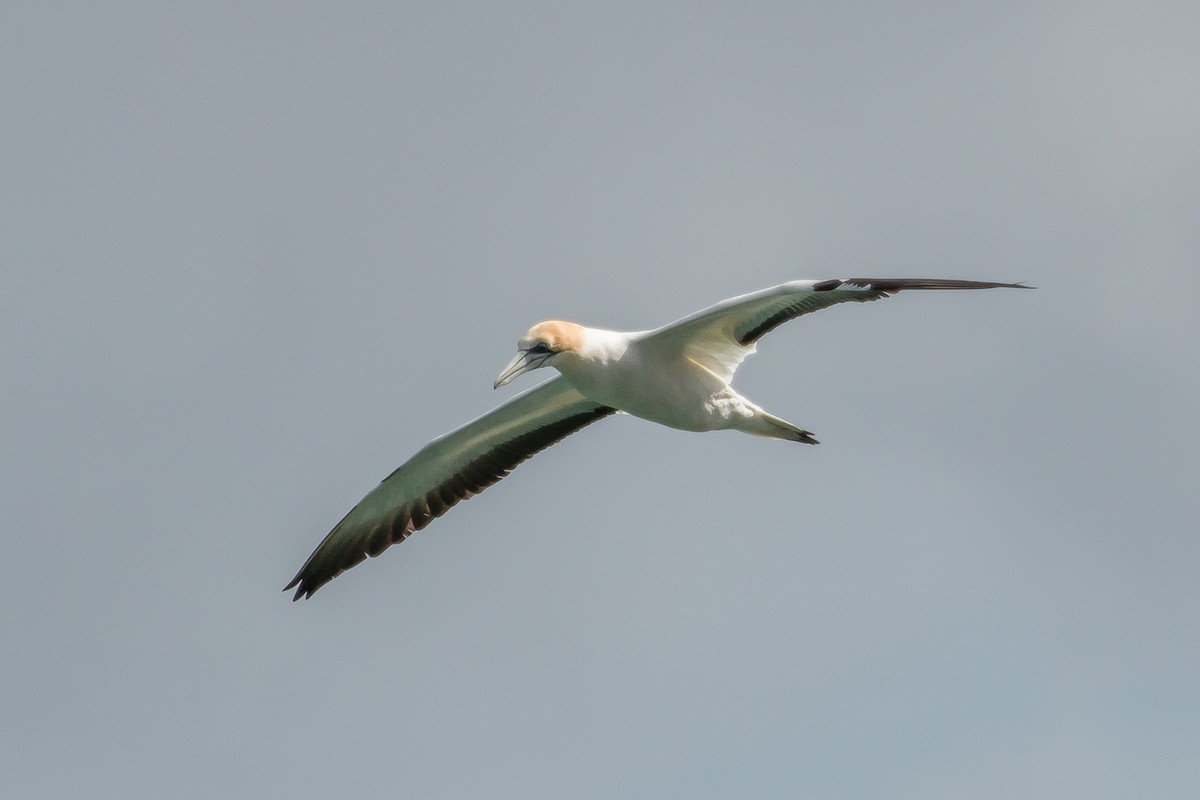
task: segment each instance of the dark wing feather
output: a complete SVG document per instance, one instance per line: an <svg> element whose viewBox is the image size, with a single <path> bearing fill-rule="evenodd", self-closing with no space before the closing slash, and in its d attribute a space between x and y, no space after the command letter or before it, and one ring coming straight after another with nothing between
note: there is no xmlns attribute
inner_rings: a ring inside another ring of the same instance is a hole
<svg viewBox="0 0 1200 800"><path fill-rule="evenodd" d="M518 464L577 430L616 411L584 399L561 376L523 394L457 430L430 443L383 481L345 516L323 540L284 591L296 588L295 598L308 597L333 578L429 524L461 500L469 498L502 479Z"/></svg>
<svg viewBox="0 0 1200 800"><path fill-rule="evenodd" d="M664 358L683 356L700 364L728 383L742 359L754 352L756 340L786 321L839 303L872 301L906 289L954 289L1031 288L1022 284L946 279L849 278L820 280L798 280L726 300L642 335L643 346Z"/></svg>
<svg viewBox="0 0 1200 800"><path fill-rule="evenodd" d="M748 346L781 324L802 315L842 302L864 302L876 300L907 289L948 290L1005 288L1032 288L1022 284L948 279L849 278L824 280L812 283L808 291L795 293L785 301L782 297L776 307L769 308L767 313L756 315L734 329L735 338L739 345Z"/></svg>

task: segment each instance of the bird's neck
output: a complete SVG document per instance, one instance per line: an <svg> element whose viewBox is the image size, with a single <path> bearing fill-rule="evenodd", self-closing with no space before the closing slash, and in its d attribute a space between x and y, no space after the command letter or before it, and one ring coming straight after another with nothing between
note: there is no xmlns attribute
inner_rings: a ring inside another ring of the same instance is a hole
<svg viewBox="0 0 1200 800"><path fill-rule="evenodd" d="M580 361L599 366L607 366L620 361L626 354L636 334L626 332L584 327L582 331L581 341L572 354Z"/></svg>

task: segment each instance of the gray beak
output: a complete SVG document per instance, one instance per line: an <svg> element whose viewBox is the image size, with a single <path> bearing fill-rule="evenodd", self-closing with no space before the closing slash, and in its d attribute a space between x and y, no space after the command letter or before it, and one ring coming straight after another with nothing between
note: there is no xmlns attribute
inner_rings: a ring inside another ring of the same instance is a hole
<svg viewBox="0 0 1200 800"><path fill-rule="evenodd" d="M510 363L506 366L494 383L494 389L505 385L520 375L542 366L549 355L532 354L527 351L519 351Z"/></svg>

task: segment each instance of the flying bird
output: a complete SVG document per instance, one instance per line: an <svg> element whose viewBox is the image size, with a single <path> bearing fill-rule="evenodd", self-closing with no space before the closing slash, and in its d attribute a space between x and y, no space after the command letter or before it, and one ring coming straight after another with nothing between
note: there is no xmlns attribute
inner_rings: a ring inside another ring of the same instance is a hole
<svg viewBox="0 0 1200 800"><path fill-rule="evenodd" d="M817 445L810 431L774 416L738 393L730 384L738 365L751 354L759 338L788 320L839 303L873 301L909 289L946 290L1032 287L1023 284L944 279L897 279L851 278L795 281L729 299L655 330L631 332L605 330L563 321L538 322L519 341L516 355L494 382L497 389L524 373L551 366L560 374L427 445L369 492L327 535L284 590L297 589L293 600L309 596L336 576L421 529L459 502L496 483L524 460L582 428L619 411L685 431L735 430L766 437Z"/></svg>

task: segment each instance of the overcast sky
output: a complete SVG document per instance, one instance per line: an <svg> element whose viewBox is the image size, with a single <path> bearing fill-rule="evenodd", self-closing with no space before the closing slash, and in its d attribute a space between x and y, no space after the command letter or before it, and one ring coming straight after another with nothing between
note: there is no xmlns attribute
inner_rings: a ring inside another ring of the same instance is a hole
<svg viewBox="0 0 1200 800"><path fill-rule="evenodd" d="M517 797L522 798L1195 798L1200 792L1200 330L1194 305L1200 256L1200 11L1196 2L850 3L8 3L0 13L0 408L4 579L0 584L0 772L7 796L29 798ZM410 539L296 604L281 589L331 526L379 480L426 442L540 380L540 373L493 392L492 382L529 324L553 316L609 328L651 328L721 299L792 279L857 275L1027 280L1038 292L926 293L821 311L773 332L737 375L743 394L819 436L817 448L726 433L691 435L621 416L583 430Z"/></svg>

